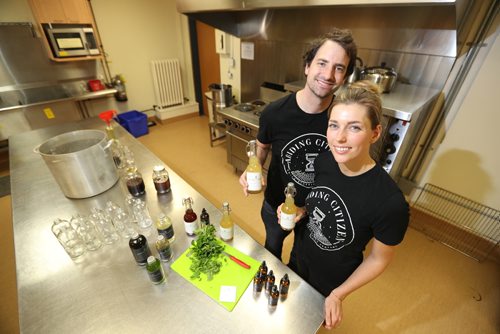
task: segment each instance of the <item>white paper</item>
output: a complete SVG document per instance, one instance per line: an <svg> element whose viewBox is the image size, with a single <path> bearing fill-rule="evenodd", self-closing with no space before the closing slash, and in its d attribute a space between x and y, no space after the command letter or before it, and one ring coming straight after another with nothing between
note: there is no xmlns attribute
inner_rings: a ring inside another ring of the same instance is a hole
<svg viewBox="0 0 500 334"><path fill-rule="evenodd" d="M222 302L235 302L236 300L236 286L221 286L220 289L220 293L219 300Z"/></svg>
<svg viewBox="0 0 500 334"><path fill-rule="evenodd" d="M255 60L254 59L254 43L252 42L241 42L241 59Z"/></svg>

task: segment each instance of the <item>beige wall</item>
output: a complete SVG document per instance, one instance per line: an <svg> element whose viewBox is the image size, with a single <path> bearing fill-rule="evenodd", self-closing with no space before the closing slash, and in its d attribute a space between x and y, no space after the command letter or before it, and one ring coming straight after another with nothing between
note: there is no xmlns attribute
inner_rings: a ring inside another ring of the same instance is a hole
<svg viewBox="0 0 500 334"><path fill-rule="evenodd" d="M240 52L241 44L241 40L234 36L228 34L229 38L228 39L229 50L228 54L220 54L220 73L221 83L228 84L232 86L232 92L235 97L237 102L242 102L241 99L241 60ZM214 44L215 42L215 35L214 37Z"/></svg>
<svg viewBox="0 0 500 334"><path fill-rule="evenodd" d="M498 86L500 88L500 43L497 38L498 30L498 21L487 43L491 48L488 53L488 48L483 48L484 56L479 55L464 85L463 93L463 102L457 105L456 117L447 119L447 129L444 139L434 155L422 179L421 185L430 183L498 210L500 210L500 114Z"/></svg>
<svg viewBox="0 0 500 334"><path fill-rule="evenodd" d="M194 102L194 90L189 42L189 37L186 17L177 12L174 0L146 0L142 1L130 0L92 0L91 3L105 50L108 55L109 65L112 75L121 74L125 77L129 100L128 104L131 109L143 110L150 109L155 103L154 89L150 66L150 61L159 59L176 58L180 59L184 92L184 96Z"/></svg>

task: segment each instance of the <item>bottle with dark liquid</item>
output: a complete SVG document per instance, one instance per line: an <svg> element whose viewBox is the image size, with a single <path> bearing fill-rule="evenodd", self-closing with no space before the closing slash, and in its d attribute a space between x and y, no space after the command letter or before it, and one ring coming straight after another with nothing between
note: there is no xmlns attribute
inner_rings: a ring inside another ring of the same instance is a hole
<svg viewBox="0 0 500 334"><path fill-rule="evenodd" d="M164 166L154 166L153 169L153 174L152 176L155 187L156 190L158 194L163 194L169 192L171 187L169 176L167 171Z"/></svg>
<svg viewBox="0 0 500 334"><path fill-rule="evenodd" d="M191 197L185 197L182 202L186 209L184 216L184 223L186 234L189 236L194 236L196 231L199 227L196 213L194 212L192 208L193 200Z"/></svg>
<svg viewBox="0 0 500 334"><path fill-rule="evenodd" d="M287 298L287 297L290 284L290 281L287 274L286 273L280 281L279 293L280 293L282 301L283 300Z"/></svg>
<svg viewBox="0 0 500 334"><path fill-rule="evenodd" d="M275 286L275 277L272 270L270 270L269 273L266 278L265 289L266 294L270 295L272 287Z"/></svg>
<svg viewBox="0 0 500 334"><path fill-rule="evenodd" d="M276 285L273 285L270 291L268 299L268 305L270 309L274 309L277 307L279 296L280 294Z"/></svg>
<svg viewBox="0 0 500 334"><path fill-rule="evenodd" d="M157 238L155 245L161 260L161 261L166 262L167 262L172 259L173 255L172 249L171 248L170 243L165 237L165 236L160 234Z"/></svg>
<svg viewBox="0 0 500 334"><path fill-rule="evenodd" d="M135 232L129 241L129 246L131 250L137 264L141 266L146 265L148 257L152 255L145 236L136 232Z"/></svg>
<svg viewBox="0 0 500 334"><path fill-rule="evenodd" d="M204 225L210 225L210 220L209 215L204 207L200 216L200 222Z"/></svg>
<svg viewBox="0 0 500 334"><path fill-rule="evenodd" d="M125 177L126 183L127 188L130 194L136 197L137 197L141 196L145 194L145 186L144 181L140 172L135 168L128 168L128 169L127 173Z"/></svg>
<svg viewBox="0 0 500 334"><path fill-rule="evenodd" d="M253 280L253 288L254 294L258 294L262 291L263 285L264 280L260 272L257 272Z"/></svg>
<svg viewBox="0 0 500 334"><path fill-rule="evenodd" d="M262 262L259 268L260 275L261 274L265 280L267 277L268 268L265 260L263 261Z"/></svg>

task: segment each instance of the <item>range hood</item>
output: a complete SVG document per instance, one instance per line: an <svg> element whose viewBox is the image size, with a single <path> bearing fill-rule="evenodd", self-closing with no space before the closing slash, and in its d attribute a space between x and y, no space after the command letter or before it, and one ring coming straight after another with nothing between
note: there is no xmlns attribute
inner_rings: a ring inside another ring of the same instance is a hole
<svg viewBox="0 0 500 334"><path fill-rule="evenodd" d="M466 6L467 0L423 0L419 1L397 0L278 0L271 1L255 0L238 1L234 0L216 0L210 1L188 0L176 0L177 8L179 12L244 40L253 39L280 41L307 42L323 33L333 26L351 29L359 47L367 49L374 49L449 57L457 57L457 19ZM300 29L291 27L299 25ZM293 36L289 31L293 29Z"/></svg>

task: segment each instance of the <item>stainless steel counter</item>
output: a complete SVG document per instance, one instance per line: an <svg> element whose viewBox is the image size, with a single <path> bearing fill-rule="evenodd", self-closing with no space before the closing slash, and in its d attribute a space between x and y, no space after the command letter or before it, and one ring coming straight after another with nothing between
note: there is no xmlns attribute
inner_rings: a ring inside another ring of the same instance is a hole
<svg viewBox="0 0 500 334"><path fill-rule="evenodd" d="M123 207L126 192L120 182L109 190L93 198L74 200L64 197L41 157L32 152L33 147L58 134L79 129L94 128L105 129L101 120L90 118L79 122L41 129L12 136L9 140L10 150L12 201L20 327L21 333L166 333L255 333L260 332L291 333L314 333L322 322L323 297L281 263L237 226L232 246L260 261L265 260L279 279L285 272L291 276L291 286L288 300L279 303L274 313L269 312L264 294L255 300L250 285L232 312L228 311L165 265L167 276L166 284L155 286L149 281L145 268L136 265L128 246L128 240L122 239L112 245L106 245L94 252L88 252L77 262L70 259L51 231L52 221L57 218L70 218L73 213L88 214L92 207L103 207L109 199ZM134 152L139 169L143 174L146 185L146 200L152 216L156 217L161 210L172 218L176 235L173 246L174 260L189 246L191 239L185 234L182 219L184 211L181 204L182 197L188 195L194 198L194 210L199 214L204 206L216 227L221 216L220 211L166 166L171 177L172 191L165 196L157 197L150 176L154 165L163 163L139 142L118 126L117 133L120 140ZM153 238L157 235L155 230L144 231L154 254Z"/></svg>

